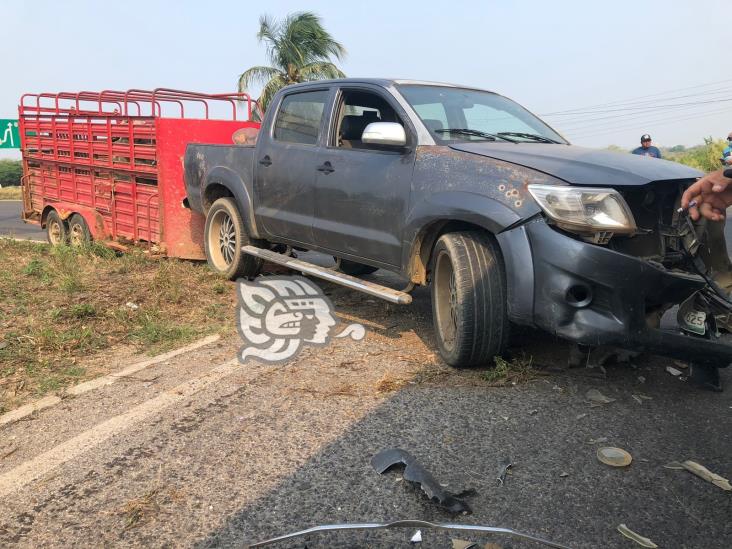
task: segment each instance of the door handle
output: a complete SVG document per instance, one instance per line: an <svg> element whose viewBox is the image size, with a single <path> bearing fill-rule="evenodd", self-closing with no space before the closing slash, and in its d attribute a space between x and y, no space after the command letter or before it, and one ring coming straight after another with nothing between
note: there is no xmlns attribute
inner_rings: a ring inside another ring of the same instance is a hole
<svg viewBox="0 0 732 549"><path fill-rule="evenodd" d="M326 161L325 163L317 167L317 170L326 174L333 173L331 172L335 171L330 162Z"/></svg>
<svg viewBox="0 0 732 549"><path fill-rule="evenodd" d="M272 163L271 158L267 155L266 155L258 162L262 165L266 167L270 166Z"/></svg>

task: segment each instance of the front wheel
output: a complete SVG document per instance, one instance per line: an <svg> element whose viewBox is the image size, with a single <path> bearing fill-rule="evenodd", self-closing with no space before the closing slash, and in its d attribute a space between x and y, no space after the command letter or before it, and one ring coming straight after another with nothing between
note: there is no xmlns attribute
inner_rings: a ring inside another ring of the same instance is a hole
<svg viewBox="0 0 732 549"><path fill-rule="evenodd" d="M262 264L261 260L242 252L241 248L251 242L244 225L243 221L233 198L223 197L215 201L207 213L204 234L205 250L209 266L216 272L232 280L239 278L254 278L261 269Z"/></svg>
<svg viewBox="0 0 732 549"><path fill-rule="evenodd" d="M446 234L438 239L433 252L431 291L432 297L433 321L439 350L443 358L449 365L460 368L489 365L494 357L504 351L508 340L509 324L507 313L506 280L502 257L497 244L489 234L478 231L465 231Z"/></svg>

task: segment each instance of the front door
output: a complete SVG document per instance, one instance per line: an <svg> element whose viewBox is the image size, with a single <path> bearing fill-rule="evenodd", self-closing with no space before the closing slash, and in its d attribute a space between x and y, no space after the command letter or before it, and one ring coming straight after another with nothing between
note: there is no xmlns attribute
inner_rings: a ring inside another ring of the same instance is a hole
<svg viewBox="0 0 732 549"><path fill-rule="evenodd" d="M314 188L316 177L316 169L320 148L320 136L323 126L323 115L330 91L326 88L292 93L284 97L277 108L271 132L260 132L255 153L255 210L258 222L268 235L305 244L312 242L312 219L314 211Z"/></svg>
<svg viewBox="0 0 732 549"><path fill-rule="evenodd" d="M345 89L340 91L329 134L327 146L320 151L315 194L315 214L313 220L313 237L316 245L348 258L362 258L395 266L401 265L402 229L408 206L414 162L414 147L388 147L365 144L360 140L364 129L371 122L402 122L406 117L399 115L396 106L383 93L367 88ZM408 136L412 131L405 127Z"/></svg>

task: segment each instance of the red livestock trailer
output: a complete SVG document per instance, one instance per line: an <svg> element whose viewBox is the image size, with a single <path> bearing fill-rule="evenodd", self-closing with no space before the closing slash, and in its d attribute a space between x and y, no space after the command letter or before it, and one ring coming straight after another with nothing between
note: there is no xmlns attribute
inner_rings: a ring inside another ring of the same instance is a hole
<svg viewBox="0 0 732 549"><path fill-rule="evenodd" d="M23 163L23 220L45 227L51 244L69 241L75 245L92 238L120 248L128 244L143 243L168 256L192 259L205 259L203 248L204 217L186 208L183 175L183 156L188 143L245 144L255 141L260 124L251 120L255 104L247 94L207 94L168 89L134 90L123 91L25 94L20 100L19 116ZM246 119L237 116L238 108L246 112Z"/></svg>

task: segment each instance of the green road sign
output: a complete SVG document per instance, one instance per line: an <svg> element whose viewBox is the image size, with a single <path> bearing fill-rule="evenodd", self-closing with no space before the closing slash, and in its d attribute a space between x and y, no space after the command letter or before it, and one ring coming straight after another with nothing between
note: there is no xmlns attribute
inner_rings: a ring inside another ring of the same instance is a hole
<svg viewBox="0 0 732 549"><path fill-rule="evenodd" d="M0 149L19 149L21 145L20 138L18 120L16 119L0 119Z"/></svg>

